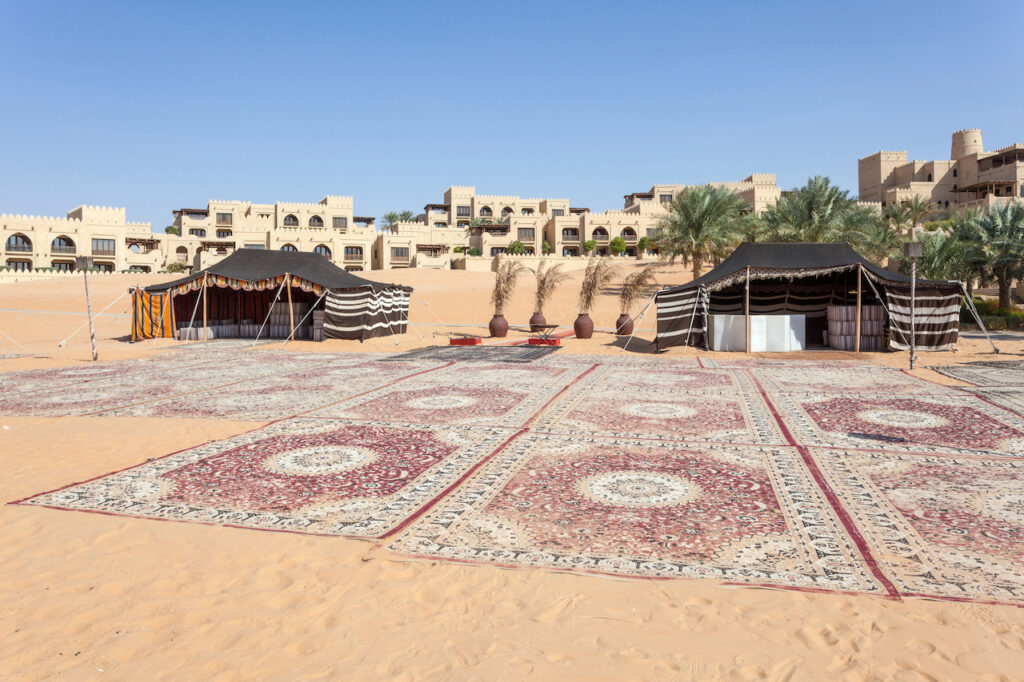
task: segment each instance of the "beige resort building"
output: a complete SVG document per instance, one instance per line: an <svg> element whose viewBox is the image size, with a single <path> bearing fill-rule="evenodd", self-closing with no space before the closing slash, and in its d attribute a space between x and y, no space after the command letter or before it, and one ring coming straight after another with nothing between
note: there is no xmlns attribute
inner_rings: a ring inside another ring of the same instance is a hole
<svg viewBox="0 0 1024 682"><path fill-rule="evenodd" d="M990 152L984 152L981 132L978 128L953 132L950 159L930 161L907 161L907 151L880 151L858 160L859 200L866 202L877 202L883 205L910 199L916 196L932 202L944 209L962 210L967 208L982 209L998 203L1018 200L1024 196L1024 144L1012 144Z"/></svg>
<svg viewBox="0 0 1024 682"><path fill-rule="evenodd" d="M153 271L164 267L166 251L163 246L165 235L152 233L150 223L127 222L125 208L102 207L81 205L69 211L65 217L50 217L0 214L0 245L3 249L0 259L0 265L21 272L49 268L59 271L74 271L77 257L91 257L95 268L111 272L129 270Z"/></svg>
<svg viewBox="0 0 1024 682"><path fill-rule="evenodd" d="M173 226L178 229L180 236L171 240L169 253L175 261L192 264L199 270L239 248L314 252L323 254L340 266L353 271L368 270L372 268L373 248L377 240L374 218L353 216L353 197L327 196L317 203L292 203L256 204L237 201L211 201L202 209L183 208L173 211Z"/></svg>
<svg viewBox="0 0 1024 682"><path fill-rule="evenodd" d="M638 242L642 237L654 237L659 221L667 215L670 201L685 189L685 185L654 185L650 191L626 195L624 209L595 213L584 207L572 206L568 198L522 198L516 195L479 195L473 186L450 186L443 194L442 202L427 204L414 221L399 223L392 234L382 233L374 268L417 267L466 267L467 258L452 258L456 249L472 249L486 260L505 251L514 242L522 242L528 255L542 255L546 243L553 255L568 258L583 257L585 241L594 241L596 254L608 255L610 241L618 237L626 243L626 256L638 256ZM773 174L754 174L737 183L710 183L732 189L750 205L750 210L758 213L775 204L781 194Z"/></svg>
<svg viewBox="0 0 1024 682"><path fill-rule="evenodd" d="M593 239L596 253L608 255L610 242L617 237L625 241L627 256L638 256L640 238L653 236L673 197L686 188L682 185L654 185L649 191L626 194L624 209L595 213L586 208L572 206L568 199L533 199L510 195L481 195L472 186L451 186L444 192L442 204L427 204L415 221L397 224L394 232L377 231L372 217L354 216L352 197L327 196L316 203L287 203L259 204L236 201L209 201L205 208L182 208L173 211L173 225L180 234L153 233L150 224L127 222L125 208L78 206L62 218L0 214L0 264L19 273L44 270L75 271L77 257L90 257L94 267L107 272L163 270L176 261L194 270L204 268L240 248L320 252L338 265L352 271L400 268L490 268L491 259L517 240L523 243L528 254L542 255L547 243L553 255L584 263L584 243ZM756 174L736 183L716 183L734 190L758 213L775 203L781 195L773 174ZM472 249L480 258L465 255Z"/></svg>

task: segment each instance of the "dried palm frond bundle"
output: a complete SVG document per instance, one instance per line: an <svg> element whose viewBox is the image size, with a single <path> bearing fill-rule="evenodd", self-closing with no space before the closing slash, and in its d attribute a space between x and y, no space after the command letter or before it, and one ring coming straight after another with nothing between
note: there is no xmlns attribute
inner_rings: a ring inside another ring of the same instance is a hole
<svg viewBox="0 0 1024 682"><path fill-rule="evenodd" d="M568 279L569 275L562 271L563 264L550 264L542 261L536 269L531 269L536 278L535 305L535 313L542 313L545 305L550 299L556 287Z"/></svg>
<svg viewBox="0 0 1024 682"><path fill-rule="evenodd" d="M495 284L490 301L494 304L496 316L502 315L505 307L512 295L519 277L526 268L521 262L506 260L499 257L496 272Z"/></svg>
<svg viewBox="0 0 1024 682"><path fill-rule="evenodd" d="M625 276L619 297L620 313L628 314L637 301L647 294L649 289L657 283L654 277L654 265L650 264Z"/></svg>
<svg viewBox="0 0 1024 682"><path fill-rule="evenodd" d="M606 259L598 258L593 258L587 266L584 275L579 297L579 308L581 314L589 314L601 289L608 285L614 276L616 270Z"/></svg>

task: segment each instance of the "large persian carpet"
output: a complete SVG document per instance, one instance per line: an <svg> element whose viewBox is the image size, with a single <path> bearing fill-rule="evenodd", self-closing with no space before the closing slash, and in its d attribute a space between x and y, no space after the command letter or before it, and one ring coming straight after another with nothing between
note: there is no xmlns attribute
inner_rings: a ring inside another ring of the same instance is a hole
<svg viewBox="0 0 1024 682"><path fill-rule="evenodd" d="M1024 407L1019 386L1003 384L967 390L938 386L897 370L852 362L756 360L711 361L701 357L543 355L531 358L487 352L464 362L445 353L357 354L256 351L202 346L145 360L3 374L0 414L190 417L271 420L268 426L24 500L24 504L142 517L374 539L401 556L645 578L709 578L730 583L797 589L1024 604Z"/></svg>
<svg viewBox="0 0 1024 682"><path fill-rule="evenodd" d="M936 367L932 368L952 378L978 386L1019 386L1024 387L1024 362L1016 361L984 361L958 365Z"/></svg>
<svg viewBox="0 0 1024 682"><path fill-rule="evenodd" d="M375 538L398 525L455 483L511 435L504 429L418 426L408 427L376 422L294 419L281 421L261 429L173 454L90 482L73 485L25 500L26 504L172 520L202 522L261 529Z"/></svg>

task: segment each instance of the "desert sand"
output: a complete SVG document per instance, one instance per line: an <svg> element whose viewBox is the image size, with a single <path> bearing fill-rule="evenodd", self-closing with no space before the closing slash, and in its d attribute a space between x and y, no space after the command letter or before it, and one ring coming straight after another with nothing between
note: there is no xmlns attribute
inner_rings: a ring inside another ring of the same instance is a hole
<svg viewBox="0 0 1024 682"><path fill-rule="evenodd" d="M344 679L704 679L997 680L1024 679L1024 608L729 587L706 581L674 580L648 581L398 560L368 542L2 505L0 517L0 679L192 679L245 680ZM257 427L260 422L108 417L0 417L0 501L12 501ZM0 336L0 360L0 380L11 370L85 364L90 356L86 330L59 349L56 344L86 320L80 278L0 285L0 327L25 349ZM489 317L490 273L411 271L366 272L372 278L415 286L410 334L365 342L289 342L288 350L389 351L446 343L446 332L482 333ZM127 344L128 317L107 316L96 324L101 361L160 353L175 344L165 340ZM993 358L984 340L964 339L958 353L922 354L916 375L934 382L952 382L927 366ZM130 285L157 282L170 276L115 276L93 279L93 310L106 306ZM622 341L601 330L590 340L565 339L563 353L623 353ZM546 311L549 321L572 325L579 274L574 275ZM506 315L513 326L525 323L532 311L532 283L526 277ZM907 353L831 353L835 357L906 367ZM650 352L654 308L639 325L628 352ZM615 299L604 295L593 315L598 328L610 328L618 312ZM663 266L658 278L661 285L687 281L686 268ZM1024 355L1021 341L999 341L1004 360ZM698 353L693 349L673 348L665 356ZM127 307L126 297L108 310L116 315ZM814 351L785 357L822 357Z"/></svg>

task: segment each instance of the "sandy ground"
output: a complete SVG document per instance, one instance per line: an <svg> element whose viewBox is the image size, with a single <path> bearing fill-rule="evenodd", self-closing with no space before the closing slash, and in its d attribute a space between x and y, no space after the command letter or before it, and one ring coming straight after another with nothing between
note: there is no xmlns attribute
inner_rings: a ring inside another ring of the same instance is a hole
<svg viewBox="0 0 1024 682"><path fill-rule="evenodd" d="M367 542L147 520L5 505L0 508L0 679L397 679L684 679L820 679L993 680L1024 679L1024 609L965 604L726 587L703 581L638 581L425 562L396 562ZM11 501L260 426L257 422L123 418L0 418L0 501ZM0 379L10 370L76 364L89 361L88 332L81 332L62 349L56 344L86 320L80 279L60 282L0 284L0 329L28 349L30 356L0 359ZM397 340L287 344L296 350L387 351L446 342L449 323L479 334L490 316L488 273L400 271L367 274L416 286L411 333ZM104 317L98 323L100 358L108 360L162 352L171 342L126 343L127 317ZM926 366L992 358L984 342L970 339L954 354L923 354L916 374L931 381L949 381ZM152 283L160 277L115 276L93 282L94 311L111 302L131 283ZM566 339L564 353L623 353L621 340L601 331L590 341ZM572 325L578 273L546 311L550 321ZM532 311L531 283L526 279L506 315L513 324L525 323ZM827 353L831 357L906 367L906 353ZM614 298L605 296L593 316L598 327L610 327L618 313ZM644 352L653 334L653 308L628 351ZM1024 342L1000 341L1003 360L1024 356ZM685 282L685 269L663 267L659 283ZM0 334L0 354L26 353ZM128 299L120 299L108 312L123 313ZM667 355L695 354L695 350L674 348ZM822 358L822 351L785 356Z"/></svg>

